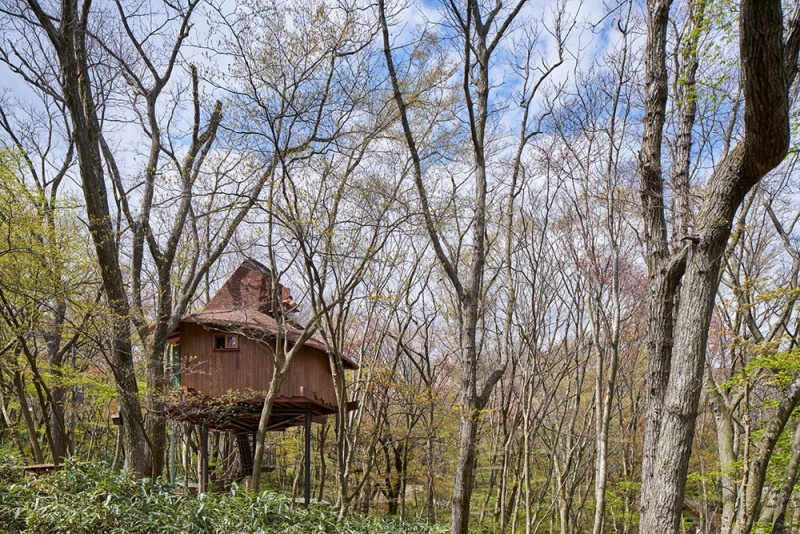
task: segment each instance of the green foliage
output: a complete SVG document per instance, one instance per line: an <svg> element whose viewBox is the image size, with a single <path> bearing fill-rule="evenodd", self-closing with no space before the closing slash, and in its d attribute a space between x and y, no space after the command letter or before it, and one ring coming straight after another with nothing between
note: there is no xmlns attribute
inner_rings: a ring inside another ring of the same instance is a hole
<svg viewBox="0 0 800 534"><path fill-rule="evenodd" d="M273 493L249 494L235 487L231 494L205 494L198 497L182 497L173 486L162 481L138 480L128 473L115 473L102 464L83 464L71 462L62 471L35 479L22 477L18 469L16 475L0 478L0 525L8 532L33 532L178 533L189 532L208 533L223 532L340 533L345 534L366 532L424 534L443 533L448 529L443 525L428 525L419 521L403 522L386 518L351 516L340 522L336 521L336 513L326 506L319 505L308 508L290 508L288 498Z"/></svg>
<svg viewBox="0 0 800 534"><path fill-rule="evenodd" d="M773 383L782 387L786 387L791 383L798 372L800 372L800 349L792 349L784 351L778 351L772 354L768 353L761 355L753 360L752 365L757 368L770 369L773 374Z"/></svg>
<svg viewBox="0 0 800 534"><path fill-rule="evenodd" d="M762 385L778 387L784 389L788 387L800 371L800 349L796 348L785 350L779 350L781 340L774 342L740 341L738 343L740 350L746 353L749 357L742 371L734 374L729 380L720 384L720 388L732 388L741 387L748 383L753 384L757 381ZM767 409L776 408L780 401L775 399L767 399L758 407Z"/></svg>
<svg viewBox="0 0 800 534"><path fill-rule="evenodd" d="M36 350L36 337L44 333L54 334L57 329L64 337L74 334L73 325L79 324L86 312L98 308L95 296L97 290L96 269L85 232L78 216L76 203L69 198L55 199L40 186L31 184L19 162L23 155L0 148L0 293L3 303L3 327L0 331L0 339L4 344L15 337L27 339L31 352ZM56 319L57 309L64 305L64 319Z"/></svg>

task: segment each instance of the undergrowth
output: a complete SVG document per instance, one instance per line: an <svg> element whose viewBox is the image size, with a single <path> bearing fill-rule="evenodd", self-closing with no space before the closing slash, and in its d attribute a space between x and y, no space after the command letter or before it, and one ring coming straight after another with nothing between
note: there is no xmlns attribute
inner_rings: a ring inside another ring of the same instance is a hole
<svg viewBox="0 0 800 534"><path fill-rule="evenodd" d="M140 480L127 473L114 473L102 464L79 464L72 462L59 472L37 478L23 477L17 472L0 469L0 531L9 532L52 533L275 533L285 534L302 533L380 533L437 534L449 530L443 525L431 525L417 521L400 521L382 517L351 515L340 522L336 522L336 512L324 505L290 508L288 498L272 493L250 494L235 486L230 494L212 493L189 497L179 495L173 486L162 481Z"/></svg>

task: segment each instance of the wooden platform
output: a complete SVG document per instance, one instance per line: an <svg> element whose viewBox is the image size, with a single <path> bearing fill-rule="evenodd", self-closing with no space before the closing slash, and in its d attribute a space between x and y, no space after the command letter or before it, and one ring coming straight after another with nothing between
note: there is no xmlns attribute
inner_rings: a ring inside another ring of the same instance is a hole
<svg viewBox="0 0 800 534"><path fill-rule="evenodd" d="M25 475L36 477L54 472L60 470L62 466L61 464L57 465L51 463L47 464L38 464L26 466L22 467Z"/></svg>
<svg viewBox="0 0 800 534"><path fill-rule="evenodd" d="M264 395L246 395L217 398L204 397L189 389L182 392L172 401L168 403L166 410L168 418L179 421L206 425L210 431L227 431L236 433L257 431L259 422L265 399ZM319 400L313 392L301 387L301 395L292 397L280 396L274 402L267 430L277 431L304 424L306 414L311 414L314 422L323 423L328 415L337 413L337 408ZM348 410L354 409L358 403L352 402L347 405Z"/></svg>

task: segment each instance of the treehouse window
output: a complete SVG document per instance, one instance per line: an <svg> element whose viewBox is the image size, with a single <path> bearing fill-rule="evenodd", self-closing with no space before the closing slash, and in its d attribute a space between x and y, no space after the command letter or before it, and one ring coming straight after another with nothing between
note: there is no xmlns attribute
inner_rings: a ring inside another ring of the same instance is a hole
<svg viewBox="0 0 800 534"><path fill-rule="evenodd" d="M238 350L239 348L238 335L232 334L225 335L214 335L214 350Z"/></svg>

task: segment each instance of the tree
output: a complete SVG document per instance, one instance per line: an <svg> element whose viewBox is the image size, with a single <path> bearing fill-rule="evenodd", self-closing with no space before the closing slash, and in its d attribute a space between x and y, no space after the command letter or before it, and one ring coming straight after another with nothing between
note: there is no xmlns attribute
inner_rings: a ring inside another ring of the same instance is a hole
<svg viewBox="0 0 800 534"><path fill-rule="evenodd" d="M772 189L781 190L790 183L796 158L792 163L762 183L749 194L738 218L734 236L728 246L722 278L721 298L713 319L718 325L713 345L709 347L705 373L706 396L716 423L722 495L720 532L750 532L756 521L769 523L785 512L785 503L776 495L775 482L769 475L774 458L781 448L784 456L796 454L782 435L800 398L795 382L797 373L791 362L796 340L788 327L796 310L798 274L800 258L777 215L793 218L796 214L783 210ZM796 477L788 465L782 484ZM791 266L784 270L777 266L785 263Z"/></svg>
<svg viewBox="0 0 800 534"><path fill-rule="evenodd" d="M162 412L166 397L165 358L166 339L186 311L207 274L226 249L237 228L257 201L270 172L255 171L255 179L229 179L230 173L253 171L242 159L211 152L222 118L222 104L217 101L204 124L198 70L189 66L188 84L176 79L198 1L142 5L116 2L106 7L76 0L50 12L36 1L14 3L3 14L3 26L25 46L4 43L2 57L6 64L32 87L44 93L64 110L74 145L90 229L102 275L105 295L113 317L114 369L120 392L120 407L125 438L126 465L140 473L160 476L165 468L166 426ZM132 358L135 345L129 329L133 325L146 356L147 418L143 415ZM114 137L117 125L137 126L142 134L133 142ZM124 161L139 147L144 153L145 164L138 168ZM187 118L182 110L186 103L191 110ZM127 255L131 270L122 269Z"/></svg>
<svg viewBox="0 0 800 534"><path fill-rule="evenodd" d="M690 234L682 237L683 245L676 255L669 254L664 198L665 186L661 169L661 147L667 100L666 37L671 1L651 0L648 4L648 32L646 56L644 127L639 159L649 278L648 387L645 451L652 450L655 454L643 457L642 530L649 532L677 532L681 515L688 463L700 395L709 325L718 286L721 260L730 235L733 218L746 194L768 172L783 160L789 144L788 109L788 89L796 74L797 50L795 33L790 30L785 46L783 39L781 3L742 1L740 8L739 43L745 113L742 140L719 163L710 177ZM673 304L678 302L673 323Z"/></svg>
<svg viewBox="0 0 800 534"><path fill-rule="evenodd" d="M233 63L225 79L232 101L236 121L233 132L240 148L264 165L267 181L257 218L263 225L253 237L253 248L263 250L273 277L273 309L280 309L278 279L290 275L301 281L308 308L302 324L285 313L275 315L280 326L300 329L297 340L278 335L273 360L276 369L261 412L253 468L252 488L258 491L265 436L272 404L296 354L305 342L316 334L326 345L339 407L336 428L340 514L346 514L352 497L347 488L349 477L347 386L342 358L346 353L350 318L365 277L400 220L394 203L403 180L388 174L379 180L385 162L370 153L388 123L386 108L372 102L377 87L369 44L372 38L368 13L354 6L319 1L300 5L288 3L267 3L227 13L222 5L218 11L225 33L223 52Z"/></svg>
<svg viewBox="0 0 800 534"><path fill-rule="evenodd" d="M459 349L460 415L459 457L453 491L451 528L453 533L467 533L475 469L477 436L481 412L487 405L494 387L506 371L506 351L498 361L487 364L483 360L479 344L479 325L483 316L483 303L489 284L486 279L487 259L490 250L488 209L491 153L490 114L494 103L490 95L492 89L490 72L526 3L520 0L508 8L499 3L492 7L470 0L464 4L446 3L443 9L447 21L441 29L460 44L461 98L464 108L463 124L467 125L463 137L467 142L470 165L464 172L470 176L471 197L465 210L456 214L456 219L463 217L468 233L459 231L456 243L449 242L445 231L441 230L439 214L434 211L425 178L433 163L427 160L430 147L424 148L425 136L414 129L414 113L422 113L410 98L406 80L398 76L389 28L390 14L384 1L378 3L384 51L393 96L412 166L411 176L418 195L424 227L434 251L451 287L457 308ZM535 76L530 68L522 70L532 76L521 75L525 89L520 97L523 119L515 152L518 156L535 134L534 119L529 117L529 106L541 84L561 62L565 36L569 24L559 11L554 17L556 26L550 30L556 42L557 57L549 63L544 59L542 70ZM512 161L511 172L513 177L504 211L513 218L517 185L513 180L521 174L519 156ZM529 53L523 65L528 65L534 55ZM432 74L440 78L444 73L431 70ZM513 303L513 291L509 300Z"/></svg>
<svg viewBox="0 0 800 534"><path fill-rule="evenodd" d="M31 249L29 255L19 255L35 261L27 266L31 272L37 272L41 282L27 288L19 287L17 295L26 295L33 298L45 318L44 322L37 322L44 333L48 371L54 379L48 388L41 380L41 374L36 377L46 394L47 406L42 409L49 413L48 439L52 447L53 461L57 464L71 452L71 441L65 424L64 407L67 391L59 382L64 357L77 340L76 336L64 336L64 329L69 326L68 308L73 308L74 288L81 286L71 284L80 279L90 268L71 261L66 249L61 244L67 235L80 234L63 230L63 210L59 190L74 159L74 146L68 139L66 151L61 162L47 156L59 143L58 130L64 128L69 140L69 132L63 110L46 92L36 90L35 95L50 112L41 117L36 109L23 111L24 117L19 120L25 135L17 135L8 111L8 98L0 103L0 124L11 150L3 159L3 165L9 174L4 199L13 203L15 198L37 215L30 221L7 220L9 234L32 230L36 239L31 241L31 246L42 245L38 251ZM35 344L31 346L23 335L17 339L29 360L35 357ZM11 325L18 323L14 307L7 307L6 321ZM34 219L43 226L35 231L29 228ZM41 290L50 291L48 297L33 297ZM14 273L6 280L14 286L18 275ZM16 169L10 169L14 160L19 164ZM43 122L46 128L36 127Z"/></svg>

